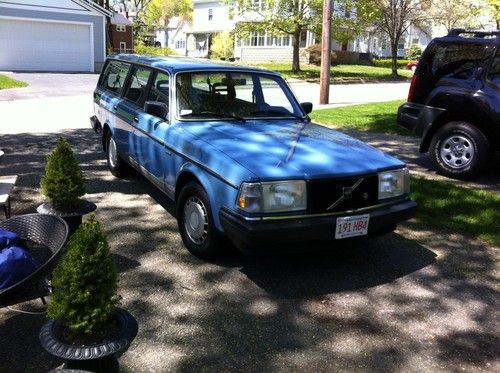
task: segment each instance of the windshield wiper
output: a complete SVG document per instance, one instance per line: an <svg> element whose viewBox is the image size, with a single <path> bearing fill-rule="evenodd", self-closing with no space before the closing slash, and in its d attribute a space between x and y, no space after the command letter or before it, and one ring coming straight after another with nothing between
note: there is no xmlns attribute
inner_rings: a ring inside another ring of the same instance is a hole
<svg viewBox="0 0 500 373"><path fill-rule="evenodd" d="M297 119L303 121L308 118L306 117L308 116L303 116L297 115L293 113L286 111L288 112L284 112L279 110L264 110L256 112L252 113L254 114L260 114L264 115L269 114L273 115L276 114L280 115L289 116Z"/></svg>
<svg viewBox="0 0 500 373"><path fill-rule="evenodd" d="M243 122L246 120L242 117L230 114L223 113L219 113L208 111L202 111L204 112L185 114L186 115L181 115L181 117L195 117L199 116L208 117L222 118L233 119Z"/></svg>

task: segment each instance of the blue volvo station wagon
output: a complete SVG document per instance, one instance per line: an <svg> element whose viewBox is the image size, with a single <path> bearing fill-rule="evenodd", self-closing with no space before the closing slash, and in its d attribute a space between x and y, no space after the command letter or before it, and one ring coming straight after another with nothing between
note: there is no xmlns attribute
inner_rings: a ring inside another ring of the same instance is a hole
<svg viewBox="0 0 500 373"><path fill-rule="evenodd" d="M299 103L281 76L271 71L179 58L165 58L130 55L117 55L107 60L94 93L95 115L91 117L92 128L101 136L110 171L116 176L122 176L130 165L175 201L177 219L182 240L192 254L206 258L213 257L221 249L220 240L224 235L238 248L245 251L260 247L275 247L305 241L327 241L346 240L386 233L395 229L397 222L413 217L417 205L409 198L409 172L403 162L345 134L310 122L308 115L312 109L312 103Z"/></svg>

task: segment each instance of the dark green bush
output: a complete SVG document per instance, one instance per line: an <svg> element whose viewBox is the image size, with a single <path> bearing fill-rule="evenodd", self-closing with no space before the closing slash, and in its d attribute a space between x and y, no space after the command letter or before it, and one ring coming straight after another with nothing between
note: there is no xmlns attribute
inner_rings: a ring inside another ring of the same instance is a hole
<svg viewBox="0 0 500 373"><path fill-rule="evenodd" d="M52 299L48 306L48 317L60 321L72 332L76 335L83 335L90 334L102 327L110 320L120 300L116 293L118 280L115 264L108 245L107 239L95 214L91 214L87 220L79 227L71 237L61 262L55 270L52 283L54 288Z"/></svg>
<svg viewBox="0 0 500 373"><path fill-rule="evenodd" d="M374 66L378 67L391 68L392 66L392 60L390 59L381 59L377 60L374 60ZM404 59L400 59L402 60L397 60L397 65L398 69L402 69L405 68L409 61L410 60Z"/></svg>
<svg viewBox="0 0 500 373"><path fill-rule="evenodd" d="M72 150L70 146L64 139L60 138L55 149L48 157L44 176L41 181L41 189L43 194L50 199L53 204L58 208L62 210L71 210L78 207L80 203L79 197L85 195L85 180L82 172L75 158Z"/></svg>

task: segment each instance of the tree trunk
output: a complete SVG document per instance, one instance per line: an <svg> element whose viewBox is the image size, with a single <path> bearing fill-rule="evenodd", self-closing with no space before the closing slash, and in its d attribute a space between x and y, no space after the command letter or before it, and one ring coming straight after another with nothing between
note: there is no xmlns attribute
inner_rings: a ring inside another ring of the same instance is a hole
<svg viewBox="0 0 500 373"><path fill-rule="evenodd" d="M398 77L397 68L397 49L399 40L391 40L391 57L392 61L391 70L391 76L394 78Z"/></svg>
<svg viewBox="0 0 500 373"><path fill-rule="evenodd" d="M292 63L292 72L294 73L298 73L301 71L300 68L299 49L300 45L300 35L301 31L300 29L296 29L293 34L292 37L293 56Z"/></svg>

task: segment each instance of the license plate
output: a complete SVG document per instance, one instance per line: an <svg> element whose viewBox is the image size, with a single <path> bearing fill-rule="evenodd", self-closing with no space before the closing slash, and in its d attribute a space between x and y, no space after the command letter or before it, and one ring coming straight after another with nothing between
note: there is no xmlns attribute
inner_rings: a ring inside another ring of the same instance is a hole
<svg viewBox="0 0 500 373"><path fill-rule="evenodd" d="M366 235L368 231L369 219L369 213L364 215L349 216L341 217L337 218L336 222L335 239L341 239L350 237Z"/></svg>

